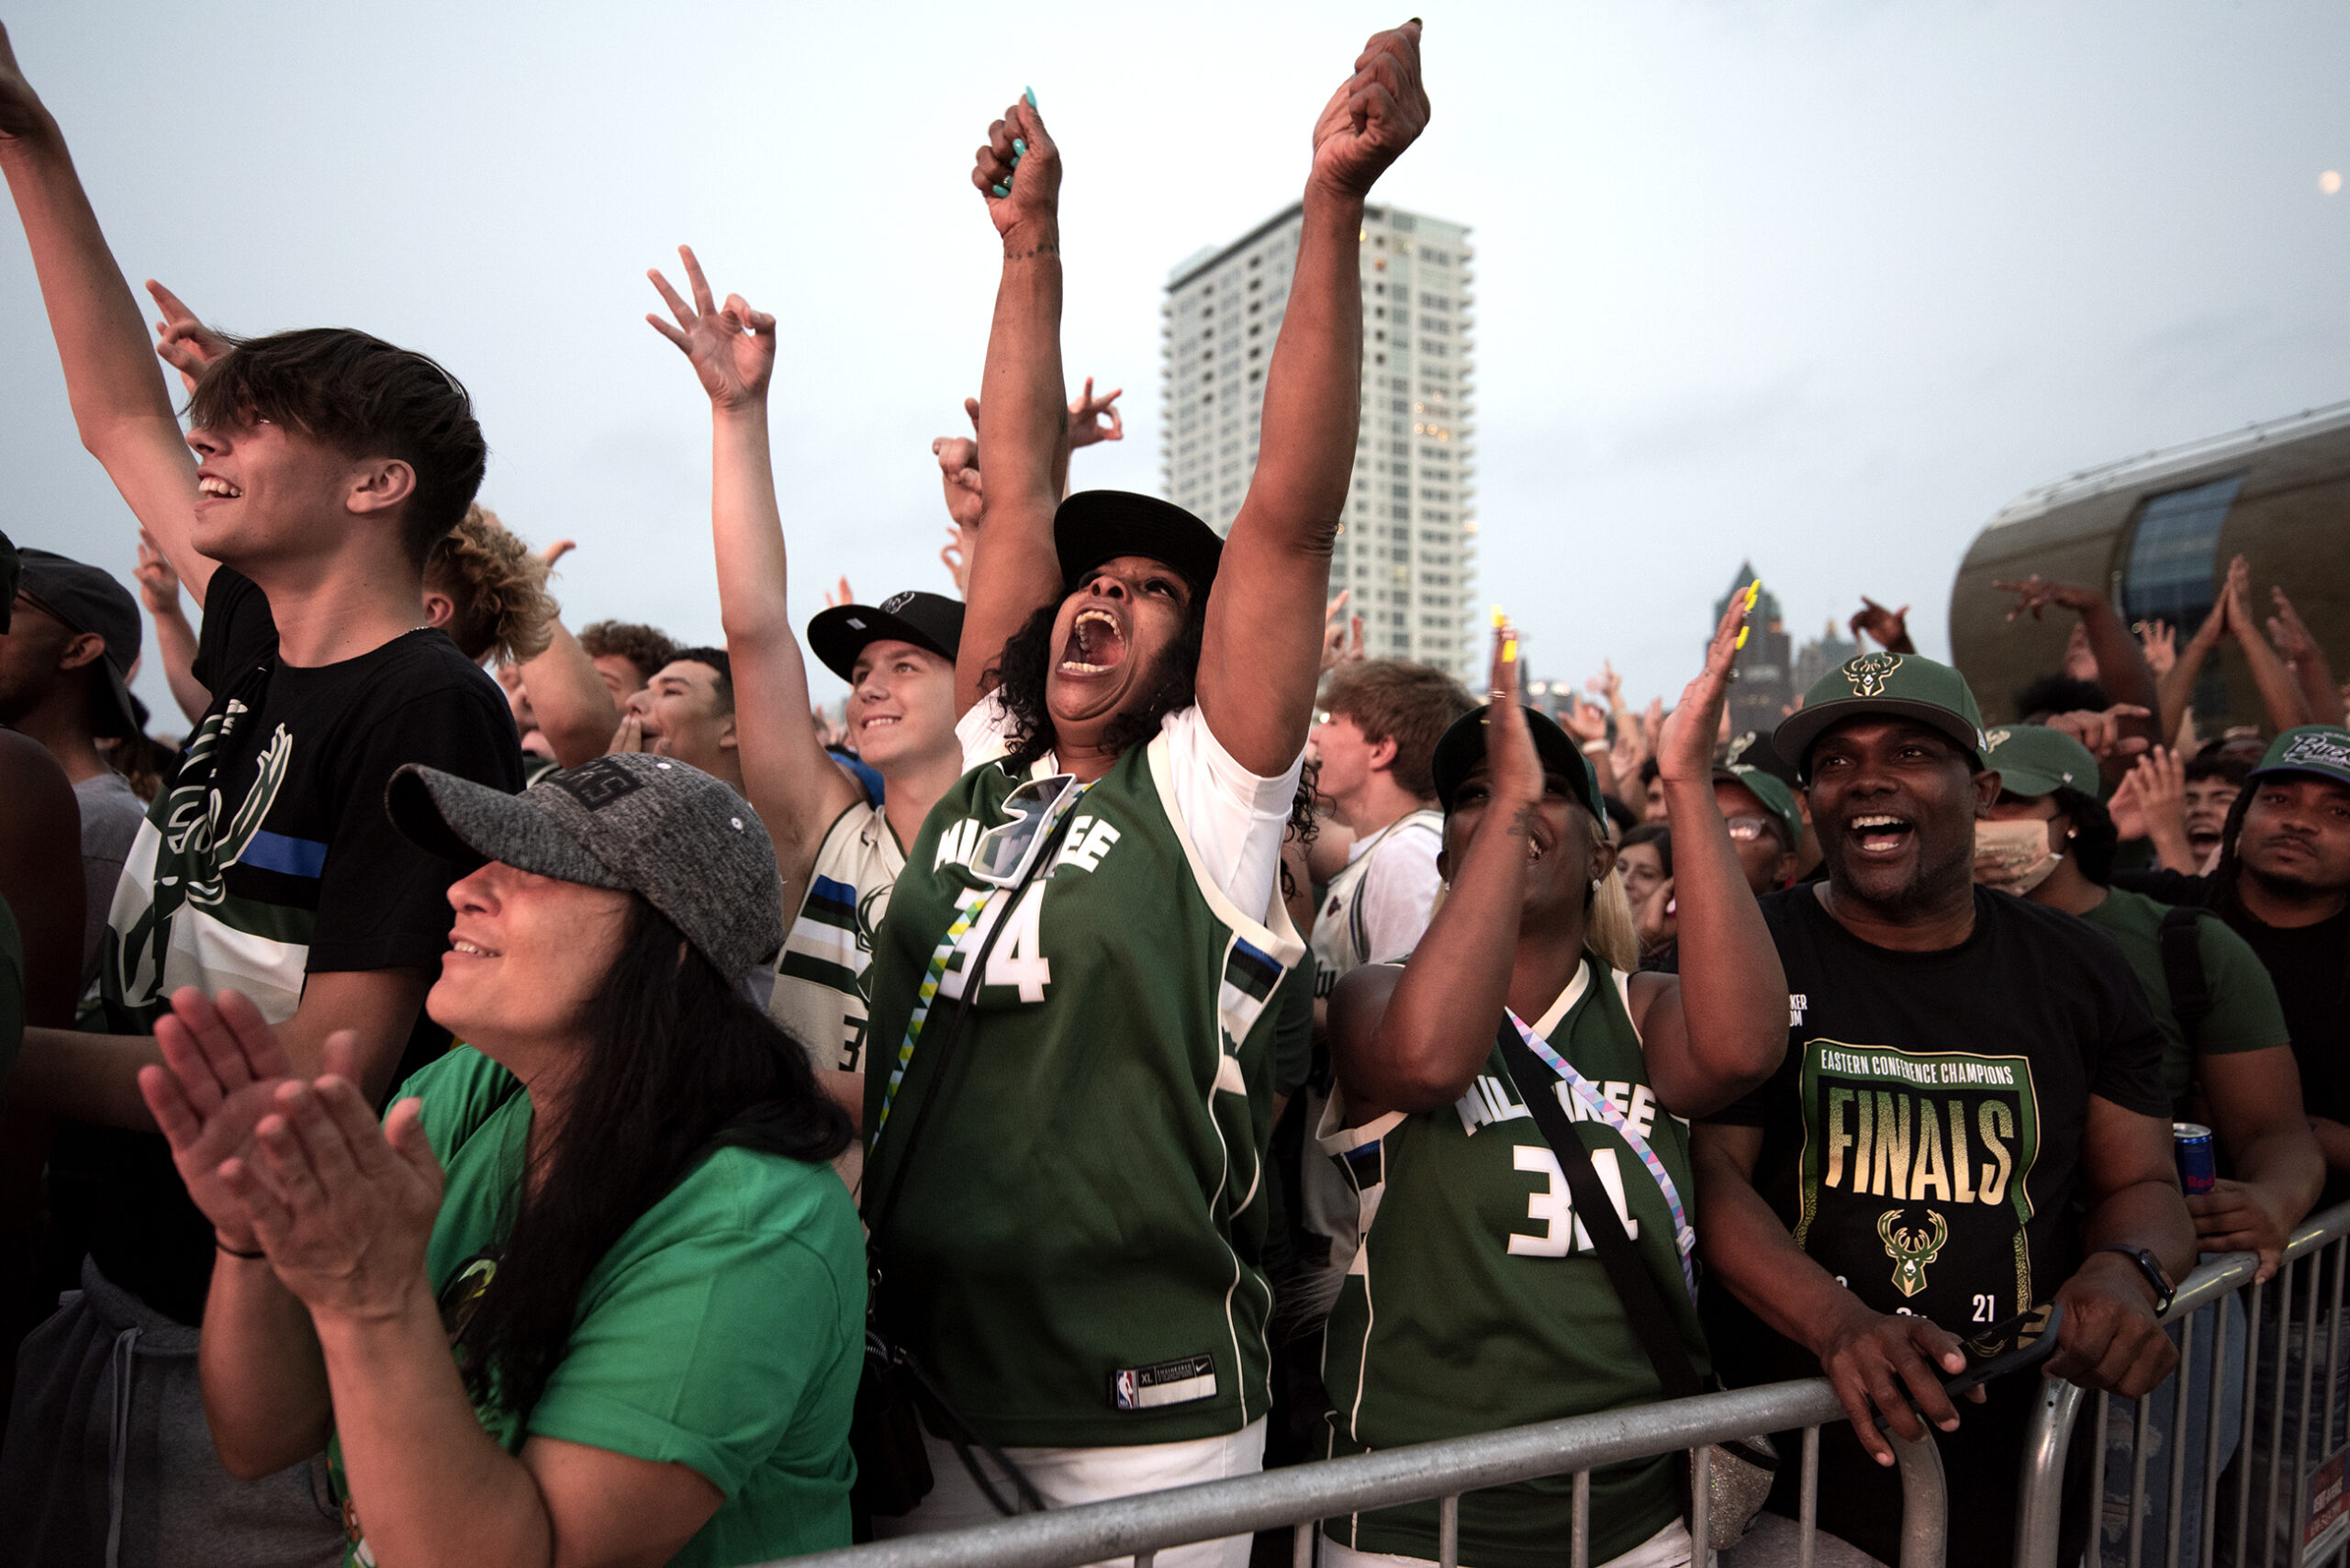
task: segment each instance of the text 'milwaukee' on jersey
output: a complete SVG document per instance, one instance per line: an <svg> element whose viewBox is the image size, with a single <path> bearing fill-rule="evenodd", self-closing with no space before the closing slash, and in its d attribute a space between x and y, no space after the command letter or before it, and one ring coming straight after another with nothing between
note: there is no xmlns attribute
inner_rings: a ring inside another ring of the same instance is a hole
<svg viewBox="0 0 2350 1568"><path fill-rule="evenodd" d="M804 896L778 958L768 1016L803 1044L816 1072L857 1071L863 1070L873 951L893 888L906 863L883 811L861 798L831 823L814 858Z"/></svg>
<svg viewBox="0 0 2350 1568"><path fill-rule="evenodd" d="M1259 1265L1266 1229L1274 986L1304 952L1277 895L1260 919L1236 909L1200 862L1176 806L1169 730L1146 745L1132 748L1076 801L1053 861L1016 901L972 875L968 862L1022 779L993 762L972 768L933 810L893 894L875 959L865 1126L877 1128L889 1077L934 949L960 914L994 896L961 941L867 1164L867 1193L890 1193L909 1128L934 1092L937 1051L968 980L963 968L1002 920L938 1114L923 1122L917 1157L881 1238L883 1319L981 1431L1001 1443L1068 1448L1155 1443L1230 1435L1268 1410L1270 1287Z"/></svg>
<svg viewBox="0 0 2350 1568"><path fill-rule="evenodd" d="M1318 1141L1360 1193L1362 1238L1328 1322L1323 1371L1332 1405L1330 1455L1359 1453L1653 1402L1662 1390L1579 1217L1557 1157L1541 1135L1497 1045L1459 1103L1439 1112L1388 1114L1348 1127L1342 1095L1326 1113ZM1651 1145L1687 1205L1692 1191L1686 1126L1658 1104L1627 1002L1627 980L1587 957L1570 985L1533 1027ZM1639 1155L1556 1077L1530 1091L1557 1093L1702 1375L1707 1365L1706 1342L1682 1274L1671 1207ZM1464 1495L1460 1506L1460 1559L1497 1568L1544 1568L1560 1561L1572 1527L1572 1480L1565 1475ZM1591 1555L1595 1562L1628 1551L1669 1523L1678 1508L1670 1469L1677 1455L1593 1473ZM1433 1559L1438 1553L1438 1504L1427 1502L1328 1520L1331 1538L1360 1551Z"/></svg>

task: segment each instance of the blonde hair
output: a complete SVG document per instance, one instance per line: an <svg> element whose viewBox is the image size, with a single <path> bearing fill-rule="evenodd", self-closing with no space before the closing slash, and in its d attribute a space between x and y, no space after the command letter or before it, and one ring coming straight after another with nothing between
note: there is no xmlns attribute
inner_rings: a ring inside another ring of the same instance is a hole
<svg viewBox="0 0 2350 1568"><path fill-rule="evenodd" d="M526 662L547 651L560 606L544 589L549 567L492 514L476 502L454 529L434 543L427 556L423 575L428 587L449 595L455 608L445 630L466 657L479 663L494 655L498 662Z"/></svg>
<svg viewBox="0 0 2350 1568"><path fill-rule="evenodd" d="M1585 948L1615 970L1628 973L1638 969L1639 948L1632 909L1620 868L1611 868L1594 890L1586 920Z"/></svg>

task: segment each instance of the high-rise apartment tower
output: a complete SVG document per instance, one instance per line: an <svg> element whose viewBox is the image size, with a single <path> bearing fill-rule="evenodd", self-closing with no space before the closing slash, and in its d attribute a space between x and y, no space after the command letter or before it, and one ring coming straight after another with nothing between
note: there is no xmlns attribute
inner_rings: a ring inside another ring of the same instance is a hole
<svg viewBox="0 0 2350 1568"><path fill-rule="evenodd" d="M1407 658L1440 666L1481 690L1484 663L1476 614L1472 255L1467 227L1389 207L1368 207L1359 242L1364 326L1361 418L1352 483L1333 567L1331 589L1351 588L1350 612L1362 614L1371 655ZM1163 485L1167 497L1225 532L1248 487L1259 450L1265 374L1285 308L1301 233L1302 209L1293 204L1226 247L1204 249L1171 272L1162 309Z"/></svg>

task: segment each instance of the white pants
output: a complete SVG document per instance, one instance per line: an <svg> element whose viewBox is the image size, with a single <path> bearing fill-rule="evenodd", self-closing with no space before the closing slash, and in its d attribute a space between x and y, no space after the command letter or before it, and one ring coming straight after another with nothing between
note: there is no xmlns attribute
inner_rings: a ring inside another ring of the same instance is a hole
<svg viewBox="0 0 2350 1568"><path fill-rule="evenodd" d="M1689 1568L1692 1542L1684 1521L1676 1518L1643 1543L1603 1564L1599 1568ZM1317 1540L1317 1568L1427 1568L1434 1561L1393 1554L1367 1552L1340 1545L1325 1536ZM1567 1559L1563 1545L1561 1551L1561 1563Z"/></svg>
<svg viewBox="0 0 2350 1568"><path fill-rule="evenodd" d="M1155 1444L1087 1448L1007 1447L1004 1453L1025 1473L1050 1507L1067 1506L1259 1473L1262 1468L1267 1423L1263 1417L1226 1437ZM933 1490L912 1512L900 1518L875 1518L877 1538L928 1533L993 1522L1002 1518L973 1481L952 1444L924 1432L925 1443L934 1482ZM1245 1535L1160 1551L1155 1559L1159 1568L1247 1568L1253 1537ZM975 1458L994 1475L984 1450L973 1450ZM998 1491L1009 1498L1012 1486L998 1478Z"/></svg>

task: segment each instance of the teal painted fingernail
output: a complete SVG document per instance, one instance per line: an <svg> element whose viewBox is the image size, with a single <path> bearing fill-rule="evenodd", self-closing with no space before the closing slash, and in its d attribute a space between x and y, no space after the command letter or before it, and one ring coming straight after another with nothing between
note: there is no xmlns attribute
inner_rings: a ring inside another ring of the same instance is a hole
<svg viewBox="0 0 2350 1568"><path fill-rule="evenodd" d="M1024 88L1024 97L1026 103L1033 108L1038 107L1037 101L1032 86Z"/></svg>
<svg viewBox="0 0 2350 1568"><path fill-rule="evenodd" d="M991 193L998 197L1007 197L1010 193L1007 185L998 184L990 186Z"/></svg>
<svg viewBox="0 0 2350 1568"><path fill-rule="evenodd" d="M1024 140L1015 138L1013 142L1015 164L1027 150Z"/></svg>

